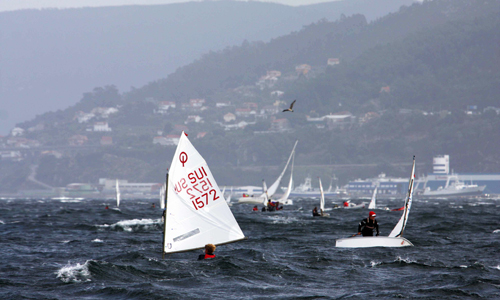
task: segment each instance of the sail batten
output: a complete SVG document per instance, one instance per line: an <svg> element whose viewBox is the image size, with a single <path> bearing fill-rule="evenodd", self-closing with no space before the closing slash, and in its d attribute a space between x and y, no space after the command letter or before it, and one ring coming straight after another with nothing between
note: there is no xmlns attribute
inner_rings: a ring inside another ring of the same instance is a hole
<svg viewBox="0 0 500 300"><path fill-rule="evenodd" d="M166 215L164 239L164 253L172 253L188 251L202 248L209 243L217 245L237 241L245 238L211 172L206 162L190 142L183 131L170 167L167 192L168 198L166 205Z"/></svg>

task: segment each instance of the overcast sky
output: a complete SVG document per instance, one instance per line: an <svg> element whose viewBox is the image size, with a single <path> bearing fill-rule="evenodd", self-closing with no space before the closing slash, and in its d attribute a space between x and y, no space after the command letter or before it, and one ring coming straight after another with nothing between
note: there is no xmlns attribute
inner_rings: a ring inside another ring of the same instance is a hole
<svg viewBox="0 0 500 300"><path fill-rule="evenodd" d="M101 6L137 5L156 4L165 4L183 2L188 2L193 0L0 0L0 11L10 11L14 10L36 8L36 9L47 8L65 8L78 7ZM305 5L324 2L331 2L337 0L259 0L262 2L274 2L292 6Z"/></svg>

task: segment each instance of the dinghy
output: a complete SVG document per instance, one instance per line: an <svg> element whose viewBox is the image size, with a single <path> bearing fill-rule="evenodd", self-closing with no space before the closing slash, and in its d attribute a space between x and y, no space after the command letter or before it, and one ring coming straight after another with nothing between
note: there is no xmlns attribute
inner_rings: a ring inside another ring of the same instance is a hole
<svg viewBox="0 0 500 300"><path fill-rule="evenodd" d="M297 140L293 148L285 167L280 175L277 179L269 188L270 189L264 188L263 191L264 191L262 195L255 197L243 197L239 198L237 203L242 204L262 204L266 205L267 203L267 199L271 198L276 192L280 184L281 180L285 173L292 157L294 154L296 146L298 142Z"/></svg>
<svg viewBox="0 0 500 300"><path fill-rule="evenodd" d="M120 200L121 196L119 188L119 183L117 179L116 181L116 196L117 206L118 208L120 204Z"/></svg>
<svg viewBox="0 0 500 300"><path fill-rule="evenodd" d="M160 207L161 209L165 209L165 197L166 187L166 183L164 183L161 187L159 191L159 197Z"/></svg>
<svg viewBox="0 0 500 300"><path fill-rule="evenodd" d="M411 208L415 174L415 155L413 158L413 165L411 175L409 182L408 194L407 195L404 207L404 211L399 221L391 232L388 237L379 237L381 236L369 237L357 236L346 238L336 240L336 247L358 248L371 247L396 247L413 246L413 244L402 236L408 220L408 216Z"/></svg>
<svg viewBox="0 0 500 300"><path fill-rule="evenodd" d="M188 139L186 133L182 133L167 176L167 197L164 227L163 254L189 251L204 248L206 244L222 245L242 240L246 238L239 226L221 192L206 162L194 147Z"/></svg>
<svg viewBox="0 0 500 300"><path fill-rule="evenodd" d="M280 199L278 199L278 201L280 204L287 205L293 205L293 200L291 199L289 199L290 194L292 190L293 184L293 174L294 160L295 152L293 152L292 162L291 169L290 177L289 182L287 189Z"/></svg>
<svg viewBox="0 0 500 300"><path fill-rule="evenodd" d="M327 217L331 214L325 213L325 199L322 185L321 180L319 177L320 196L320 215L323 217Z"/></svg>

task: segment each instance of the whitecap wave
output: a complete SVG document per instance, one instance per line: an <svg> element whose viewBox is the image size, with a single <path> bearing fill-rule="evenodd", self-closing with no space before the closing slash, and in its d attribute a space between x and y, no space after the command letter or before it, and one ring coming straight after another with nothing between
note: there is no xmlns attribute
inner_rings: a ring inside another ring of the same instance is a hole
<svg viewBox="0 0 500 300"><path fill-rule="evenodd" d="M68 264L57 271L57 278L66 283L73 283L86 282L91 281L91 274L88 268L89 261L86 261L82 266L79 262L75 265Z"/></svg>
<svg viewBox="0 0 500 300"><path fill-rule="evenodd" d="M92 242L97 243L103 243L103 241L99 239L95 238L97 239L92 240Z"/></svg>
<svg viewBox="0 0 500 300"><path fill-rule="evenodd" d="M494 269L500 270L500 265L496 265L498 266L490 267Z"/></svg>
<svg viewBox="0 0 500 300"><path fill-rule="evenodd" d="M5 224L5 222L1 220L0 219L0 224Z"/></svg>
<svg viewBox="0 0 500 300"><path fill-rule="evenodd" d="M65 240L61 241L61 243L66 244L72 242L69 240Z"/></svg>
<svg viewBox="0 0 500 300"><path fill-rule="evenodd" d="M382 264L382 262L376 261L372 261L370 262L371 266L371 267L375 267Z"/></svg>
<svg viewBox="0 0 500 300"><path fill-rule="evenodd" d="M494 233L500 233L500 229L497 229L492 232Z"/></svg>
<svg viewBox="0 0 500 300"><path fill-rule="evenodd" d="M297 221L297 218L284 216L272 216L271 219L273 224L289 224Z"/></svg>
<svg viewBox="0 0 500 300"><path fill-rule="evenodd" d="M132 232L135 230L140 229L144 230L145 229L150 229L161 223L161 219L135 219L131 220L128 220L120 221L114 224L110 225L106 224L102 225L97 225L98 227L103 228L108 228L115 229L120 228L128 232Z"/></svg>
<svg viewBox="0 0 500 300"><path fill-rule="evenodd" d="M416 260L415 260L408 258L402 258L399 256L397 256L395 260L395 262L399 262L412 263L416 263Z"/></svg>

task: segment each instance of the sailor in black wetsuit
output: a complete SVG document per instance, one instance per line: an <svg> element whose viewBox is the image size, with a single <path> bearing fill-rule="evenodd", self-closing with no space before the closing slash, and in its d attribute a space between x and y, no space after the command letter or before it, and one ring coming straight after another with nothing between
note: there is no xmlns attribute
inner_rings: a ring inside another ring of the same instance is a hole
<svg viewBox="0 0 500 300"><path fill-rule="evenodd" d="M361 235L365 236L373 236L373 230L376 229L376 236L379 236L379 229L377 221L375 220L376 214L375 212L371 211L369 213L369 218L365 219L364 219L359 223L358 227L358 231L357 235L363 234Z"/></svg>
<svg viewBox="0 0 500 300"><path fill-rule="evenodd" d="M312 212L313 216L313 217L320 216L321 216L318 212L317 207L315 207Z"/></svg>

